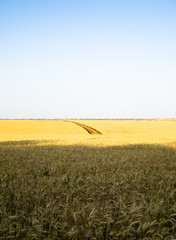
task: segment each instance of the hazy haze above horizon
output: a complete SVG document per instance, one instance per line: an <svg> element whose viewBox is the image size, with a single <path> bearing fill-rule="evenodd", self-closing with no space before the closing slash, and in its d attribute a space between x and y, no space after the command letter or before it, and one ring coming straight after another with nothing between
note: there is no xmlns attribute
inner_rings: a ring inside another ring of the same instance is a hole
<svg viewBox="0 0 176 240"><path fill-rule="evenodd" d="M0 118L124 118L176 118L176 5L176 1L172 0L121 0L59 1L33 0L27 1L0 0Z"/></svg>

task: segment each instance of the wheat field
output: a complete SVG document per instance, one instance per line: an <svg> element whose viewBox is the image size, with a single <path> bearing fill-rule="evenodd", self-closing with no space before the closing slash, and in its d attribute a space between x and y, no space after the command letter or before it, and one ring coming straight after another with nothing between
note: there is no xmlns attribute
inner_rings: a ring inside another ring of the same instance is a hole
<svg viewBox="0 0 176 240"><path fill-rule="evenodd" d="M38 141L38 144L46 144L69 145L77 144L93 146L112 146L132 144L163 144L169 146L176 146L176 121L160 121L152 120L154 121L143 120L139 121L135 120L79 120L72 121L60 120L0 120L0 142L11 141L21 141L34 140ZM82 124L93 128L103 134L88 134L83 127L78 126L74 123Z"/></svg>
<svg viewBox="0 0 176 240"><path fill-rule="evenodd" d="M176 239L176 121L154 121L143 120L139 121L131 120L122 121L112 120L23 120L0 120L0 240L11 239L49 240L64 239L144 239Z"/></svg>

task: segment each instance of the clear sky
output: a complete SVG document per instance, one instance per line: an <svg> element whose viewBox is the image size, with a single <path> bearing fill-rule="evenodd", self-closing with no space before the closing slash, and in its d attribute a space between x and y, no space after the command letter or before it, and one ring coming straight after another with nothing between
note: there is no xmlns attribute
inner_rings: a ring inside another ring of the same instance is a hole
<svg viewBox="0 0 176 240"><path fill-rule="evenodd" d="M176 117L176 0L171 0L63 0L32 0L28 1L20 0L0 0L0 118L142 118L165 117Z"/></svg>

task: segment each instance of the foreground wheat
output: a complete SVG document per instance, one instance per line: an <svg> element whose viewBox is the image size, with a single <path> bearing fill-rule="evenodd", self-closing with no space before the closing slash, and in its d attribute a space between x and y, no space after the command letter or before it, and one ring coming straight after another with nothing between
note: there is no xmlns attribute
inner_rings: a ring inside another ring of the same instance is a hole
<svg viewBox="0 0 176 240"><path fill-rule="evenodd" d="M23 141L25 142L5 142L0 144L0 239L22 239L39 240L50 239L54 240L59 239L171 239L176 238L176 149L157 145L134 145L107 147L69 146L35 146L36 142Z"/></svg>

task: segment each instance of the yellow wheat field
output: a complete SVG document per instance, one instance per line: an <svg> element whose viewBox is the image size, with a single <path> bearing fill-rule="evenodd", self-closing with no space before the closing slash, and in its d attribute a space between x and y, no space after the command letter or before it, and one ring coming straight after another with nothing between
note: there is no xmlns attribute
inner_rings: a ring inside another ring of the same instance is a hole
<svg viewBox="0 0 176 240"><path fill-rule="evenodd" d="M161 121L152 120L154 121L144 120L139 121L135 120L123 120L119 121L115 120L80 120L73 121L90 126L100 131L103 135L89 134L82 128L74 124L70 121L56 120L0 120L0 141L10 141L33 140L38 140L42 141L38 144L44 144L48 139L48 144L54 140L55 144L64 145L78 144L98 146L109 146L131 144L163 144L175 146L176 142L176 121Z"/></svg>
<svg viewBox="0 0 176 240"><path fill-rule="evenodd" d="M127 121L105 120L75 120L71 121L55 120L0 120L0 240L68 240L99 240L136 240L140 239L167 240L176 239L176 121L137 121L133 120Z"/></svg>

